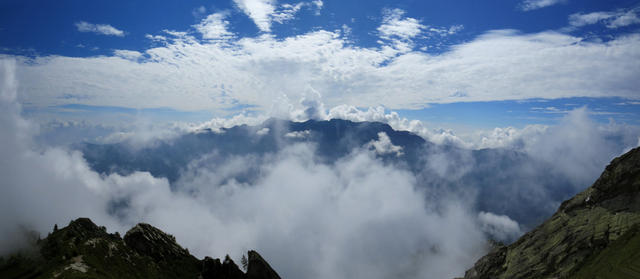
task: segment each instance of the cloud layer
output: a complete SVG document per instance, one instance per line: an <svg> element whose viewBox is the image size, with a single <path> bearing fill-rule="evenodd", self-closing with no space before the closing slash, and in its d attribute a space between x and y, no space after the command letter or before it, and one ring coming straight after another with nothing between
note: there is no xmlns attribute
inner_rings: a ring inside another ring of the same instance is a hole
<svg viewBox="0 0 640 279"><path fill-rule="evenodd" d="M269 112L285 101L294 105L311 91L318 95L321 102L330 107L346 104L358 107L375 107L382 105L391 109L420 109L431 103L470 101L518 100L531 98L598 97L619 97L637 99L640 51L636 46L640 43L640 35L619 36L606 42L586 41L579 37L553 32L523 34L513 30L495 30L453 47L445 53L435 55L413 50L412 38L436 31L456 32L459 28L439 29L422 25L419 20L404 16L402 10L389 10L377 30L381 43L378 47L364 48L352 45L341 31L320 30L282 39L266 34L255 37L239 37L231 31L225 13L212 13L193 26L195 33L168 31L162 34L149 34L148 38L161 45L141 52L118 50L111 56L81 58L56 56L30 58L18 57L18 76L22 83L20 101L38 107L78 103L91 105L145 108L164 107L192 111L207 110L220 111L241 106L250 106L254 109ZM250 6L256 3L250 1L240 5ZM84 96L77 98L63 96Z"/></svg>

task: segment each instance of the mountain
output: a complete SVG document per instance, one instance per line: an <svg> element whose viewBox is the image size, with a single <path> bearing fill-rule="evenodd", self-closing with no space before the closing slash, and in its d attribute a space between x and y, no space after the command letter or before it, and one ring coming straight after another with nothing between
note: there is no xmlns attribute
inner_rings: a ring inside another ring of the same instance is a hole
<svg viewBox="0 0 640 279"><path fill-rule="evenodd" d="M101 144L86 143L78 146L91 167L98 172L127 174L136 171L147 171L157 177L165 177L172 182L176 181L187 164L205 154L215 152L216 156L222 160L231 156L254 155L258 156L276 152L294 143L307 142L316 144L318 158L324 162L331 162L350 153L353 149L378 139L379 132L384 132L395 145L399 145L408 150L406 158L415 162L417 152L426 142L423 138L406 131L397 131L386 124L378 122L355 122L337 119L326 121L309 120L304 122L296 122L272 118L257 126L240 125L229 128L222 128L218 131L207 129L192 133L187 133L175 139L164 141L139 149L130 147L127 143Z"/></svg>
<svg viewBox="0 0 640 279"><path fill-rule="evenodd" d="M640 278L640 148L636 148L612 161L593 185L574 197L564 202L553 216L509 246L499 246L478 261L465 275L464 279L497 278L608 278L624 279Z"/></svg>
<svg viewBox="0 0 640 279"><path fill-rule="evenodd" d="M197 259L175 242L175 238L148 224L138 224L126 233L123 239L118 233L108 234L105 227L96 226L89 218L80 218L72 221L66 228L56 229L44 239L34 241L34 249L5 258L0 258L0 278L147 278L192 278L213 279L217 278L234 279L280 279L280 277L256 251L248 251L247 272L243 272L227 255L224 261L207 257L202 260Z"/></svg>
<svg viewBox="0 0 640 279"><path fill-rule="evenodd" d="M215 131L206 129L161 141L142 147L132 146L126 142L107 144L86 143L77 146L92 169L103 174L119 173L124 175L137 171L148 171L155 177L164 177L168 179L173 190L180 187L183 178L199 168L216 169L239 157L249 158L252 163L222 179L253 185L263 172L260 168L271 165L272 155L295 144L303 143L313 147L316 162L331 165L354 152L371 149L370 142L380 140L380 133L384 133L393 145L401 148L402 155L391 153L373 153L384 162L409 171L416 176L418 187L440 188L452 192L461 194L476 193L478 197L474 209L501 215L507 215L526 228L532 228L551 215L560 202L574 195L583 185L573 185L570 179L547 162L539 161L523 152L503 149L470 150L447 144L435 144L407 131L397 131L387 124L376 122L358 122L336 119L324 121L313 120L298 122L276 119L269 119L262 124L253 126L241 125ZM117 212L123 204L115 203L109 212Z"/></svg>

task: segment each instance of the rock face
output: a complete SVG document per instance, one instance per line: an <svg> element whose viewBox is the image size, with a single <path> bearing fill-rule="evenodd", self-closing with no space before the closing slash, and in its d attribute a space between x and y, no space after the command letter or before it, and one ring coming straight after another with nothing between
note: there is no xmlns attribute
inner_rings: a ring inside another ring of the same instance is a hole
<svg viewBox="0 0 640 279"><path fill-rule="evenodd" d="M265 260L255 251L252 250L248 252L247 274L243 273L233 261L227 256L222 264L219 259L204 258L204 262L202 276L203 279L280 279L279 275L275 272Z"/></svg>
<svg viewBox="0 0 640 279"><path fill-rule="evenodd" d="M526 234L513 244L496 248L477 262L465 275L465 279L489 278L640 278L640 148L636 148L613 160L593 185L574 197L564 202L552 217L532 231Z"/></svg>
<svg viewBox="0 0 640 279"><path fill-rule="evenodd" d="M108 234L106 228L97 226L89 218L80 218L73 221L65 228L55 230L44 239L35 241L36 252L29 255L18 254L5 258L0 258L0 278L181 278L262 279L281 278L268 265L256 251L249 251L248 272L244 274L228 256L223 262L207 257L203 260L197 259L175 242L175 238L148 224L138 224L126 233L123 240L118 234Z"/></svg>
<svg viewBox="0 0 640 279"><path fill-rule="evenodd" d="M265 260L255 251L252 250L248 252L248 257L247 278L250 279L280 279L279 275L275 272Z"/></svg>

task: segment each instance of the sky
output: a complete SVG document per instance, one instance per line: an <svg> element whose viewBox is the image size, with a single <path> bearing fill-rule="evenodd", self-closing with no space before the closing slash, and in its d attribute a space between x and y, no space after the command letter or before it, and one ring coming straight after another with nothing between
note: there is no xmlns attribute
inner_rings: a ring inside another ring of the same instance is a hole
<svg viewBox="0 0 640 279"><path fill-rule="evenodd" d="M409 119L422 121L434 128L445 128L467 133L473 130L555 123L575 107L587 107L598 121L640 125L640 80L640 49L640 1L579 1L557 0L487 1L306 1L297 2L268 0L192 1L21 1L5 0L0 3L0 56L17 61L18 96L25 113L36 119L91 119L98 122L104 121L103 113L145 115L154 121L203 122L215 117L229 118L241 114L285 117L283 112L300 107L310 100L323 105L326 110L344 104L362 109L382 107Z"/></svg>

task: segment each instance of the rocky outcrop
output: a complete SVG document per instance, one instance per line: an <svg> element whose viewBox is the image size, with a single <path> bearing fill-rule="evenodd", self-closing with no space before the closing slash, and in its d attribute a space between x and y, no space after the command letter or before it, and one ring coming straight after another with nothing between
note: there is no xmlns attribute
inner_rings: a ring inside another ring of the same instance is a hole
<svg viewBox="0 0 640 279"><path fill-rule="evenodd" d="M213 259L207 256L203 261L203 266L202 279L246 279L247 275L243 272L240 269L230 257L226 255L224 262L221 263L219 259Z"/></svg>
<svg viewBox="0 0 640 279"><path fill-rule="evenodd" d="M498 247L478 261L465 275L465 279L496 278L640 278L640 238L639 234L640 218L640 148L636 148L614 160L610 163L597 181L590 187L569 200L565 201L551 218L507 247ZM611 263L605 268L594 268L598 263L615 258L625 259ZM611 247L626 247L626 249L615 249ZM618 272L625 269L629 272ZM595 272L585 272L592 269Z"/></svg>
<svg viewBox="0 0 640 279"><path fill-rule="evenodd" d="M192 257L186 249L177 244L174 236L167 234L160 230L146 223L138 224L127 232L124 237L124 241L127 245L129 247L140 254L149 256L157 261L169 261L182 258Z"/></svg>
<svg viewBox="0 0 640 279"><path fill-rule="evenodd" d="M275 272L265 260L255 251L252 250L248 252L248 256L247 279L280 279L279 275Z"/></svg>
<svg viewBox="0 0 640 279"><path fill-rule="evenodd" d="M248 272L243 273L228 255L223 262L207 257L203 260L199 260L178 244L174 237L148 224L139 224L127 232L123 239L117 234L108 234L105 227L96 226L89 218L80 218L70 222L67 227L60 229L55 226L54 231L45 238L34 243L37 253L29 255L16 254L6 258L0 258L0 278L157 278L248 279L264 279L281 278L256 251L249 251Z"/></svg>

